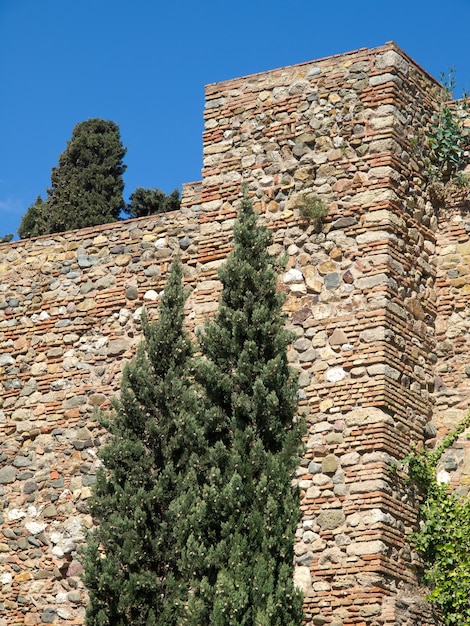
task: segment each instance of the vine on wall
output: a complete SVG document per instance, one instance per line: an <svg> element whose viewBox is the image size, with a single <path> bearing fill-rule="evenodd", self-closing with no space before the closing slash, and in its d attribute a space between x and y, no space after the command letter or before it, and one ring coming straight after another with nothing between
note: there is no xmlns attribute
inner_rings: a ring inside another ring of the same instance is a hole
<svg viewBox="0 0 470 626"><path fill-rule="evenodd" d="M409 479L417 485L423 496L419 512L420 520L420 530L412 536L411 540L414 547L423 559L423 579L430 589L429 599L441 613L445 626L470 626L470 499L460 496L447 484L439 482L437 476L437 466L442 455L454 442L461 433L470 426L470 414L449 434L435 450L411 454L404 459L408 467Z"/></svg>

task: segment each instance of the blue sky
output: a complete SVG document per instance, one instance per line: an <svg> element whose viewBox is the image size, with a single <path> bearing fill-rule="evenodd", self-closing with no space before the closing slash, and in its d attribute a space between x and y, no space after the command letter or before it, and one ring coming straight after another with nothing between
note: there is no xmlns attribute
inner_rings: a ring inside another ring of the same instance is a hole
<svg viewBox="0 0 470 626"><path fill-rule="evenodd" d="M95 116L113 120L120 126L123 144L127 147L125 199L139 186L160 188L167 192L201 177L204 85L215 82L360 48L378 46L392 39L435 77L452 66L456 67L459 96L464 88L470 91L470 50L469 46L470 0L427 1L339 0L333 2L262 0L211 0L164 2L155 0L0 0L0 234L15 232L26 209L40 193L45 198L51 172L76 123Z"/></svg>

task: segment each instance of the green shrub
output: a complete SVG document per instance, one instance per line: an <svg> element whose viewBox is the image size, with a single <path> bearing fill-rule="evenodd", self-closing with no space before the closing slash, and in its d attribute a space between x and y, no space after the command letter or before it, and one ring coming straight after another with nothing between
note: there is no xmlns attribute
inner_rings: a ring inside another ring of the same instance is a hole
<svg viewBox="0 0 470 626"><path fill-rule="evenodd" d="M323 201L314 194L303 193L298 199L295 205L299 212L301 219L310 223L317 227L321 227L324 219L328 213L328 209Z"/></svg>

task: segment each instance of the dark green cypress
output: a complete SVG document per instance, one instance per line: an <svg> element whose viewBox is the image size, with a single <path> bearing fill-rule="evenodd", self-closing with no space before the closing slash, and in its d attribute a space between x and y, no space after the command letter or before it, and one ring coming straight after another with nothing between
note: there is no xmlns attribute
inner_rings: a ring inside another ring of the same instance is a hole
<svg viewBox="0 0 470 626"><path fill-rule="evenodd" d="M74 128L66 149L60 156L58 166L52 169L51 177L52 187L48 190L49 232L57 232L112 222L118 219L121 211L126 207L123 198L124 182L122 176L126 168L122 161L126 151L122 144L118 125L112 121L95 118L77 124Z"/></svg>
<svg viewBox="0 0 470 626"><path fill-rule="evenodd" d="M33 204L28 208L26 213L23 216L18 231L20 238L30 238L49 233L48 227L49 229L48 217L49 213L47 203L42 200L41 196L38 196Z"/></svg>
<svg viewBox="0 0 470 626"><path fill-rule="evenodd" d="M99 473L91 504L91 512L98 526L89 538L84 558L85 581L90 597L86 620L87 626L176 626L186 600L187 586L178 573L171 505L176 500L184 480L190 456L197 443L198 401L189 378L192 345L183 327L185 298L182 287L182 272L180 262L175 260L161 302L158 320L149 324L144 314L143 321L144 340L134 361L125 368L120 399L115 405L115 414L105 423L111 434L111 441L100 453L104 466Z"/></svg>
<svg viewBox="0 0 470 626"><path fill-rule="evenodd" d="M131 195L129 199L130 201L127 205L125 211L131 218L140 217L177 210L180 208L180 198L178 188L168 195L159 189L138 187Z"/></svg>
<svg viewBox="0 0 470 626"><path fill-rule="evenodd" d="M44 203L39 196L34 205L29 207L18 230L20 237L24 238L82 228L113 222L119 219L121 211L126 207L123 197L124 182L123 176L126 166L122 163L126 150L122 144L118 125L111 121L95 118L77 124L73 129L72 136L64 152L60 155L58 165L51 170L51 187L47 191L47 197Z"/></svg>
<svg viewBox="0 0 470 626"><path fill-rule="evenodd" d="M188 538L182 552L182 563L192 580L192 592L186 622L192 626L298 626L302 620L302 595L293 586L293 544L299 513L298 495L292 486L292 479L299 457L302 427L296 420L296 379L287 363L287 348L292 336L286 330L282 309L283 296L276 291L276 267L267 250L270 240L269 232L259 225L250 200L246 195L241 204L234 232L234 250L219 274L223 287L218 313L200 338L203 357L197 368L197 377L207 394L209 408L205 415L206 443L205 456L190 482L199 485L199 490L187 490L181 536Z"/></svg>

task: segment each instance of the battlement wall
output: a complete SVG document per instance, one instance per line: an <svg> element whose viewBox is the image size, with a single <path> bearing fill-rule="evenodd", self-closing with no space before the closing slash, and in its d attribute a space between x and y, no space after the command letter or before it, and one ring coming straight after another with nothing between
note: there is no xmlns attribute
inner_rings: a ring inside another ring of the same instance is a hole
<svg viewBox="0 0 470 626"><path fill-rule="evenodd" d="M207 86L206 94L203 180L184 186L182 210L172 213L0 245L0 464L0 491L3 498L0 544L0 625L52 623L83 624L86 595L79 577L81 566L77 549L92 522L87 506L97 467L97 452L105 434L95 418L95 408L108 409L111 398L119 392L122 364L133 356L140 339L140 314L142 305L154 316L171 258L180 253L190 295L186 304L188 329L193 330L216 310L220 286L216 271L231 249L232 229L243 183L247 183L262 221L273 232L272 255L288 254L288 265L279 279L279 288L286 292L285 312L296 337L288 356L299 373L300 410L307 415L306 450L297 473L303 515L296 542L296 580L305 593L305 624L397 626L438 623L416 589L415 563L406 539L416 524L417 505L393 467L414 445L434 437L465 409L468 375L460 361L467 348L466 219L456 213L447 227L427 198L421 165L410 147L410 139L433 114L435 82L393 43L378 47ZM304 194L315 194L329 211L321 228L301 217L298 206ZM462 441L456 466L463 485L470 470ZM441 411L433 420L434 405Z"/></svg>

